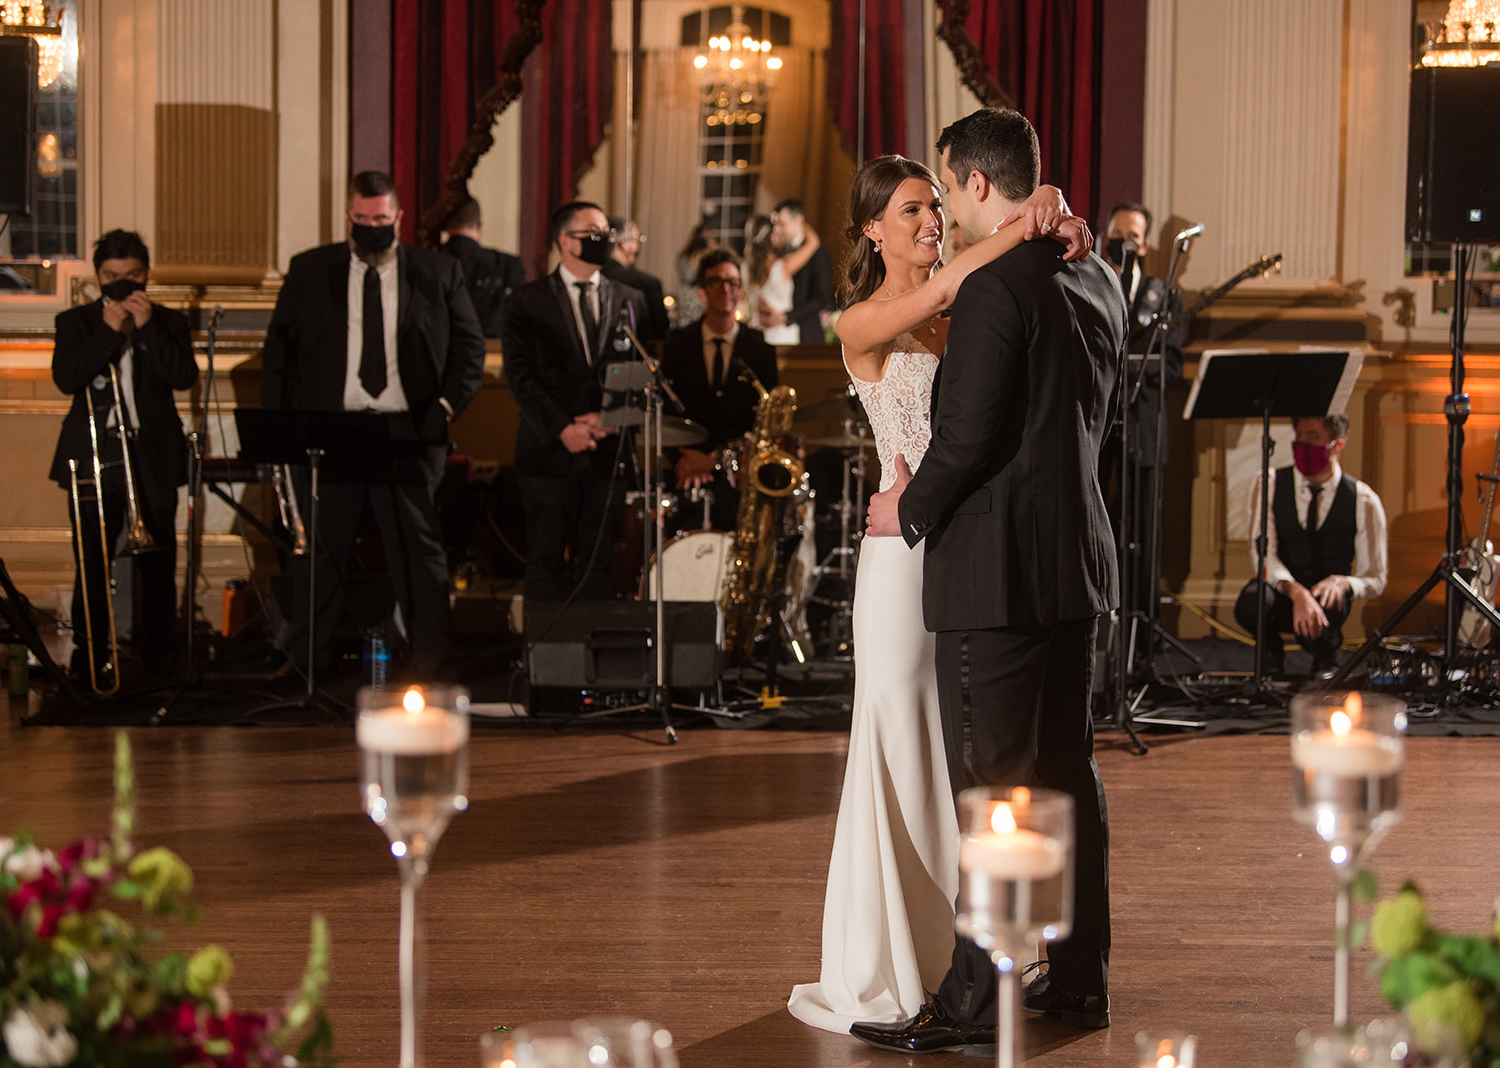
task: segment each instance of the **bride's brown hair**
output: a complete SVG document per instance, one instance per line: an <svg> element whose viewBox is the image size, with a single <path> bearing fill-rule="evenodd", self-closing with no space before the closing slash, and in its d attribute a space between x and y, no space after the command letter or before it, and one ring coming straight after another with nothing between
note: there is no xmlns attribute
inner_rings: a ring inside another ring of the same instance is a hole
<svg viewBox="0 0 1500 1068"><path fill-rule="evenodd" d="M867 299L881 287L885 278L885 267L872 239L862 232L870 221L881 218L891 198L903 181L915 178L940 188L938 179L930 169L921 163L899 155L885 155L867 161L857 172L850 192L850 214L852 225L847 228L846 237L852 242L844 266L844 276L838 291L838 307L846 308Z"/></svg>

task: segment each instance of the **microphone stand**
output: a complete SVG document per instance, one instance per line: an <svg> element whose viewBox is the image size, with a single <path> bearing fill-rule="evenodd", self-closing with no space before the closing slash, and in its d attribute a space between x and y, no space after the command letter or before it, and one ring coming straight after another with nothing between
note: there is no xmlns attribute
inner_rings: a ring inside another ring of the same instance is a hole
<svg viewBox="0 0 1500 1068"><path fill-rule="evenodd" d="M657 559L656 580L650 593L654 606L653 642L655 655L652 682L646 701L589 715L615 714L649 709L660 715L669 744L676 744L678 737L670 715L673 709L742 719L743 715L719 708L672 703L666 662L665 585L665 559L660 550L665 540L665 517L661 506L662 428L662 396L680 414L685 413L685 407L662 372L660 363L641 343L629 324L621 321L619 329L647 369L649 377L639 387L645 398L643 425L646 432L644 447L650 469L646 482L647 504L653 514L653 522L647 526L648 537L643 554L645 560Z"/></svg>

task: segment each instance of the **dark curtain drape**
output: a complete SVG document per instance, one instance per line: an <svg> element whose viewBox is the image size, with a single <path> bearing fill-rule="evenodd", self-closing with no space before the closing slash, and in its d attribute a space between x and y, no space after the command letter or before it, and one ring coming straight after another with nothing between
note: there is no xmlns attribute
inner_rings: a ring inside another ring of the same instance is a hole
<svg viewBox="0 0 1500 1068"><path fill-rule="evenodd" d="M546 220L552 209L576 197L578 177L590 166L611 117L614 87L611 0L548 0L543 16L543 43L526 65L522 100L524 157L522 167L522 204L529 206L521 221L521 255L534 277L544 271L547 251Z"/></svg>
<svg viewBox="0 0 1500 1068"><path fill-rule="evenodd" d="M1062 187L1074 211L1091 219L1098 211L1098 132L1095 119L1100 107L1102 0L979 0L937 0L942 15L938 34L949 45L967 84L986 105L1015 107L1031 120L1037 131L1042 153L1042 180Z"/></svg>
<svg viewBox="0 0 1500 1068"><path fill-rule="evenodd" d="M542 39L543 0L394 0L392 10L394 50L392 88L392 170L406 210L400 239L435 245L444 223L463 195L475 163L493 143L493 119L520 95L524 61Z"/></svg>
<svg viewBox="0 0 1500 1068"><path fill-rule="evenodd" d="M864 0L864 75L860 75L860 0L837 0L830 6L831 28L828 58L828 91L831 113L846 153L857 162L892 153L908 153L915 150L909 146L902 79L907 63L907 47L904 20L904 0ZM861 82L864 90L863 138L861 143L860 99Z"/></svg>

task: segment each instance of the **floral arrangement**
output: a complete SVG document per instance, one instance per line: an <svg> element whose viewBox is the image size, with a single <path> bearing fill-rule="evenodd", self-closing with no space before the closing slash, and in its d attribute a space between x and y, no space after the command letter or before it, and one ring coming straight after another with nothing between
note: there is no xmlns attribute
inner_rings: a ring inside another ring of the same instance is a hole
<svg viewBox="0 0 1500 1068"><path fill-rule="evenodd" d="M1426 902L1416 884L1407 881L1398 893L1377 908L1370 923L1371 942L1381 958L1376 964L1384 997L1408 1018L1415 1043L1427 1056L1491 1068L1500 1068L1500 917L1489 931L1477 936L1456 935L1439 930L1430 925Z"/></svg>
<svg viewBox="0 0 1500 1068"><path fill-rule="evenodd" d="M190 955L147 956L145 946L163 941L159 932L137 928L109 905L130 906L143 917L197 918L188 898L194 885L191 869L165 848L139 850L133 845L134 777L128 740L122 732L116 738L113 828L110 838L86 838L53 853L23 834L0 840L0 1068L67 1066L213 1066L217 1068L266 1068L291 1063L283 1054L292 1051L303 1065L330 1064L331 1031L319 1004L327 977L328 943L325 921L314 916L308 964L300 986L279 1009L257 1013L233 1008L226 988L234 967L227 953L212 944ZM307 1036L293 1052L293 1036L306 1028Z"/></svg>

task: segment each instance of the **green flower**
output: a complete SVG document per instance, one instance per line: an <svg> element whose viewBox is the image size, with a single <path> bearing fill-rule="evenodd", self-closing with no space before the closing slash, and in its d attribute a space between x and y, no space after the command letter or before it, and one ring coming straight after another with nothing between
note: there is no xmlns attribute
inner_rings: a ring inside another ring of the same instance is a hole
<svg viewBox="0 0 1500 1068"><path fill-rule="evenodd" d="M216 987L227 985L233 973L233 963L228 953L216 945L210 945L196 952L187 964L186 985L189 992L198 997L205 997Z"/></svg>
<svg viewBox="0 0 1500 1068"><path fill-rule="evenodd" d="M1370 930L1372 942L1376 951L1388 958L1395 958L1410 952L1418 946L1426 932L1428 921L1427 908L1421 894L1413 889L1406 889L1381 904L1372 917Z"/></svg>
<svg viewBox="0 0 1500 1068"><path fill-rule="evenodd" d="M1485 1008L1467 981L1458 981L1423 993L1410 1003L1407 1012L1418 1047L1429 1053L1466 1052L1474 1046L1483 1032L1485 1021ZM1455 1037L1463 1045L1456 1051L1450 1049Z"/></svg>
<svg viewBox="0 0 1500 1068"><path fill-rule="evenodd" d="M186 896L193 890L193 877L191 869L172 851L164 847L156 847L142 852L130 860L127 870L130 876L140 884L144 902L148 909L155 909L158 903L165 898L177 898Z"/></svg>

